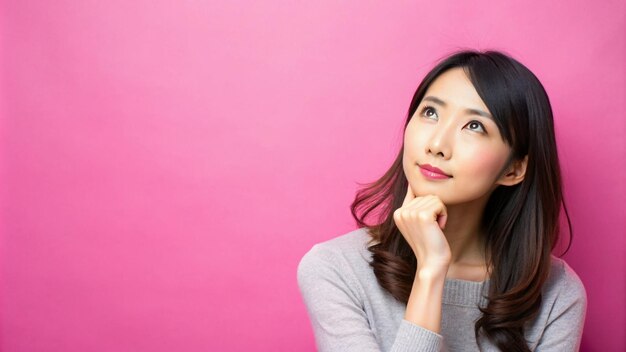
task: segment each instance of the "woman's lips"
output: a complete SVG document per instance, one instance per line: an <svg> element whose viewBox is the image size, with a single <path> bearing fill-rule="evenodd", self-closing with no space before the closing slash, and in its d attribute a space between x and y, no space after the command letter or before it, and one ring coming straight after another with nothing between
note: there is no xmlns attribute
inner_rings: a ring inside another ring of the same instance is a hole
<svg viewBox="0 0 626 352"><path fill-rule="evenodd" d="M433 179L448 179L452 177L452 176L446 174L440 169L435 167L428 164L424 164L420 165L418 164L421 173L428 178Z"/></svg>

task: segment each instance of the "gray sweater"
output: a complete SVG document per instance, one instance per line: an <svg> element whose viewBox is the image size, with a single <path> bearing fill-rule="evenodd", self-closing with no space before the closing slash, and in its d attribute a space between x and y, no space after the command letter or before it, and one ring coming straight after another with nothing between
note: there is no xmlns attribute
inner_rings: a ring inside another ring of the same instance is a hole
<svg viewBox="0 0 626 352"><path fill-rule="evenodd" d="M318 351L478 351L474 331L474 323L481 313L476 306L487 304L485 297L490 281L478 282L447 278L444 285L441 330L439 334L403 319L406 305L396 300L379 285L370 265L371 255L366 246L370 235L362 228L315 245L302 257L297 270L298 284L311 321ZM580 344L587 304L586 292L580 279L565 261L553 256L550 276L543 289L542 304L538 315L525 330L525 337L532 351L578 351ZM482 351L498 351L496 347L485 339L481 339Z"/></svg>

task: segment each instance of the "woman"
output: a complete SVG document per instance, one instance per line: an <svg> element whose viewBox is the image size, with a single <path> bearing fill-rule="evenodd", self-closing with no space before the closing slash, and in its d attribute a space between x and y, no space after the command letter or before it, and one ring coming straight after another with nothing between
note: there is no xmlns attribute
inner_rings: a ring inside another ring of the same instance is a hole
<svg viewBox="0 0 626 352"><path fill-rule="evenodd" d="M298 268L298 283L313 326L317 346L320 351L532 351L573 351L579 349L587 302L584 286L573 270L561 259L550 254L558 241L560 207L563 197L551 106L544 88L532 72L510 56L498 51L481 52L468 50L454 53L442 61L428 73L414 94L406 119L403 145L390 169L379 179L358 192L351 209L359 229L316 245L301 259Z"/></svg>

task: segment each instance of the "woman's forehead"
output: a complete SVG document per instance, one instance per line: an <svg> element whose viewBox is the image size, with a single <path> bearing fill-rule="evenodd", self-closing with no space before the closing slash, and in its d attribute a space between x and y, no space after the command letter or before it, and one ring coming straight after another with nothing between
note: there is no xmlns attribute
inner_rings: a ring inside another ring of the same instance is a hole
<svg viewBox="0 0 626 352"><path fill-rule="evenodd" d="M489 110L474 87L470 80L462 68L453 68L444 72L440 75L431 83L422 99L429 97L431 102L439 101L439 105L446 108L468 109L489 112Z"/></svg>

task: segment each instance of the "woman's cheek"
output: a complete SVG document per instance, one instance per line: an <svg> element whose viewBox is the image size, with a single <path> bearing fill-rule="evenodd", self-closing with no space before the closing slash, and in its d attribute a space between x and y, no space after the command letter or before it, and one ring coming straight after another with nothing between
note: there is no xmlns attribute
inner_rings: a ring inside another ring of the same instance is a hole
<svg viewBox="0 0 626 352"><path fill-rule="evenodd" d="M492 182L502 167L504 162L503 156L498 153L494 153L492 148L473 153L466 159L468 164L463 167L467 172L466 175L475 180L484 180L487 182Z"/></svg>

